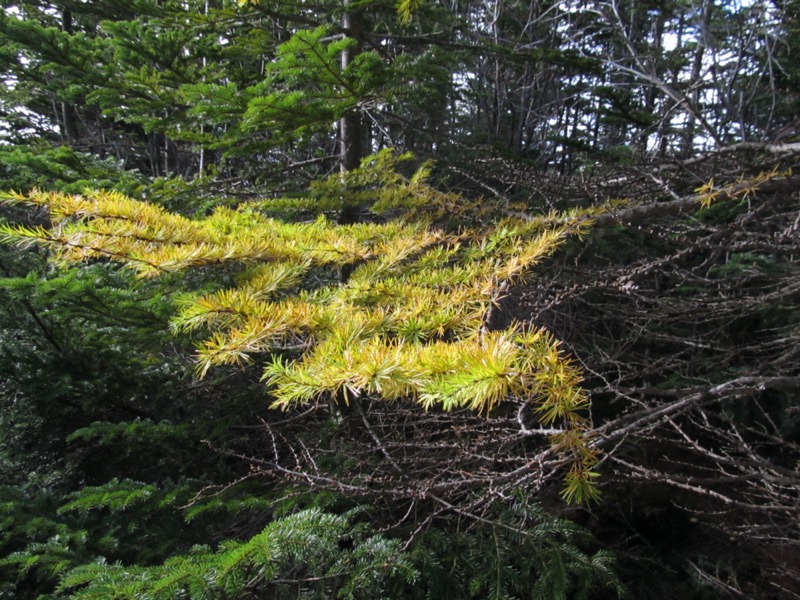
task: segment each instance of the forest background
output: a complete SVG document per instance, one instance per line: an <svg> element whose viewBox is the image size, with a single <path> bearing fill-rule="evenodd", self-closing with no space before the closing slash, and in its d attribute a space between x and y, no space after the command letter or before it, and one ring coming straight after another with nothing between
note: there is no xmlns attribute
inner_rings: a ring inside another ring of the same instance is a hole
<svg viewBox="0 0 800 600"><path fill-rule="evenodd" d="M798 304L800 105L800 5L794 0L531 0L418 1L6 0L0 22L0 232L6 244L0 247L0 598L800 598L800 328Z"/></svg>

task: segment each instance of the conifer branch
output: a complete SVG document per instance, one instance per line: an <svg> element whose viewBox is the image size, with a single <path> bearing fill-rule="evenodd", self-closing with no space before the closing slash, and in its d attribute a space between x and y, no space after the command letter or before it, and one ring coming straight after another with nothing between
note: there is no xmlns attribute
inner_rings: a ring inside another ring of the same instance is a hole
<svg viewBox="0 0 800 600"><path fill-rule="evenodd" d="M374 442L397 474L403 471L363 414L361 400L416 402L426 410L457 411L465 408L486 416L512 398L531 404L546 431L556 432L550 438L553 448L571 460L565 497L579 501L595 497L592 466L597 462L597 451L588 444L588 395L580 388L581 376L547 331L516 324L503 331L491 331L491 320L503 296L571 236L584 234L597 209L550 214L527 219L499 218L492 223L450 235L430 225L430 215L445 212L454 204L484 215L486 209L435 191L427 185L427 164L408 180L392 169L401 158L384 152L365 161L362 168L317 184L315 194L347 203L348 194L383 210L411 209L402 219L339 226L322 217L312 222L291 223L269 218L259 211L270 203L249 203L237 209L221 208L204 219L191 220L115 193L91 192L84 196L34 192L29 198L13 194L11 201L49 207L57 231L2 226L3 239L17 243L38 243L57 248L62 263L102 258L118 261L146 275L231 264L246 264L237 286L206 294L186 303L171 325L176 332L207 330L207 338L198 345L198 373L203 377L213 366L250 364L269 351L293 348L295 355L274 355L263 373L277 409L333 400L353 402ZM330 275L336 268L357 264L343 283Z"/></svg>

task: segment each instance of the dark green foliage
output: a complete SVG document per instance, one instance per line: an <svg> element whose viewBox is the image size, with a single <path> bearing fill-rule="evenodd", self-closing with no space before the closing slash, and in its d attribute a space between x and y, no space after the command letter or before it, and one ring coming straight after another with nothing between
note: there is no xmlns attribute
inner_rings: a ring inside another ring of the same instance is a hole
<svg viewBox="0 0 800 600"><path fill-rule="evenodd" d="M48 145L37 147L8 147L0 146L0 174L7 189L56 189L76 194L88 187L102 187L132 193L143 181L139 174L125 170L119 162L110 158L100 159L94 155L76 152L67 146L53 148Z"/></svg>
<svg viewBox="0 0 800 600"><path fill-rule="evenodd" d="M73 598L126 598L128 594L150 600L173 598L182 593L191 598L223 598L265 594L278 598L391 598L516 599L549 600L590 598L592 592L604 588L619 597L623 590L612 569L614 561L608 553L599 550L589 554L584 548L589 540L587 533L569 522L544 515L537 507L521 503L501 512L498 520L467 531L453 530L455 520L423 535L406 551L400 541L373 534L355 511L338 516L318 509L309 509L272 521L261 533L243 542L224 542L215 552L199 546L186 555L174 557L161 566L146 568L98 563L77 568L63 578L60 588L74 591Z"/></svg>
<svg viewBox="0 0 800 600"><path fill-rule="evenodd" d="M27 597L37 590L45 592L52 588L54 582L69 570L103 556L111 558L135 555L144 563L160 559L177 545L188 546L192 540L192 533L186 530L182 519L175 507L179 499L186 501L186 488L174 486L166 481L163 489L138 482L112 480L102 486L85 488L66 497L67 503L57 507L59 499L55 494L42 491L34 491L35 486L30 484L28 492L3 488L3 524L2 528L4 557L0 563L3 575L2 584L9 593L15 591L15 597Z"/></svg>
<svg viewBox="0 0 800 600"><path fill-rule="evenodd" d="M177 549L185 549L205 538L209 520L197 516L189 527L178 507L188 502L198 489L218 479L225 482L232 472L222 457L200 452L207 447L199 440L225 439L230 424L248 415L248 393L227 394L232 412L217 420L213 416L224 407L206 400L217 396L214 383L193 391L192 367L185 359L186 351L168 330L167 321L173 309L165 296L170 289L137 282L101 263L78 271L0 279L0 336L1 368L0 467L5 484L0 532L3 558L0 582L9 597L31 598L52 588L60 573L101 556L113 560L160 561ZM8 275L21 266L11 259L4 262Z"/></svg>
<svg viewBox="0 0 800 600"><path fill-rule="evenodd" d="M420 566L421 582L403 598L451 598L455 600L480 599L558 600L594 598L598 592L612 597L624 597L624 589L615 572L615 559L609 551L591 549L592 536L573 522L546 514L538 505L521 496L507 506L493 512L493 520L460 530L455 520L440 529L429 530L411 549L416 562Z"/></svg>
<svg viewBox="0 0 800 600"><path fill-rule="evenodd" d="M367 102L381 79L380 72L382 61L376 52L362 52L343 70L341 63L341 54L346 49L352 50L357 44L356 40L344 37L334 41L324 41L330 34L329 28L321 27L311 31L301 31L277 48L275 59L267 69L265 83L255 89L262 93L251 99L241 121L244 133L266 130L276 137L275 143L284 142L288 139L306 140L313 133L325 128L348 112L355 109L360 102Z"/></svg>
<svg viewBox="0 0 800 600"><path fill-rule="evenodd" d="M78 599L103 598L131 598L154 600L184 597L195 599L232 598L249 596L279 598L340 598L349 600L385 597L386 591L402 582L408 585L416 581L418 574L399 543L378 535L372 535L350 515L333 515L314 508L272 521L261 533L244 542L226 541L215 551L198 546L189 554L173 557L160 566L147 568L102 564L87 565L74 570L61 581L60 589L73 591L70 597Z"/></svg>

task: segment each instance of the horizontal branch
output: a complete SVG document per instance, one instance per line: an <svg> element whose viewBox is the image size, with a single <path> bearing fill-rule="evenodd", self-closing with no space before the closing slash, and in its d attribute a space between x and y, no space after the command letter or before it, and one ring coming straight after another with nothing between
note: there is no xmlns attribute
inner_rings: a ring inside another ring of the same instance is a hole
<svg viewBox="0 0 800 600"><path fill-rule="evenodd" d="M619 224L633 224L646 220L692 212L698 209L706 194L693 194L668 201L662 202L655 202L627 207L598 216L595 227L607 227ZM776 177L757 185L757 192L761 193L780 192L790 192L800 189L800 174L783 177ZM716 199L717 202L733 198L753 185L749 180L740 184L724 189Z"/></svg>
<svg viewBox="0 0 800 600"><path fill-rule="evenodd" d="M705 404L734 396L756 393L769 389L783 390L800 389L800 377L783 376L773 377L742 377L700 391L696 391L677 401L667 404L660 404L607 423L595 429L593 433L597 435L597 444L618 440L630 434L649 430L682 413Z"/></svg>

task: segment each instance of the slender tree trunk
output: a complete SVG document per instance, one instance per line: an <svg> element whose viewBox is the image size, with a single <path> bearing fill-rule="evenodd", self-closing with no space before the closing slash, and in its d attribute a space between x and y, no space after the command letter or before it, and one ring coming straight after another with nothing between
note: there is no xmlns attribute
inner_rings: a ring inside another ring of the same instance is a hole
<svg viewBox="0 0 800 600"><path fill-rule="evenodd" d="M699 32L696 49L694 55L690 81L693 88L691 92L691 102L695 109L688 112L684 135L682 153L686 157L691 156L694 149L694 138L696 129L697 113L700 109L700 95L701 87L700 82L705 52L711 34L709 30L712 6L711 2L705 1L698 19L698 26Z"/></svg>
<svg viewBox="0 0 800 600"><path fill-rule="evenodd" d="M79 142L80 134L77 123L78 119L77 113L73 105L62 100L60 109L63 126L62 137L69 142ZM68 34L73 34L73 26L72 11L65 7L62 11L62 31Z"/></svg>
<svg viewBox="0 0 800 600"><path fill-rule="evenodd" d="M357 168L360 163L363 153L362 146L363 124L360 110L356 107L342 116L339 122L340 170L342 174ZM344 51L341 58L341 65L343 71L348 67L360 50L363 31L363 16L359 10L350 10L350 0L344 0L345 11L341 22L346 35L357 41L357 45ZM354 206L344 206L339 216L339 224L351 224L358 221L358 209Z"/></svg>
<svg viewBox="0 0 800 600"><path fill-rule="evenodd" d="M199 152L199 159L198 176L202 177L204 173L206 156L205 155L205 147L201 144ZM203 11L204 17L207 18L209 13L209 0L205 0ZM202 58L202 67L205 72L207 64L207 59L205 55ZM201 123L200 130L202 138L205 132L205 124ZM205 84L205 74L203 77L203 81Z"/></svg>
<svg viewBox="0 0 800 600"><path fill-rule="evenodd" d="M362 120L360 110L355 108L344 115L340 120L339 126L340 132L340 169L342 173L355 169L359 166L362 155ZM347 68L360 50L363 31L363 16L359 10L349 10L350 0L344 0L345 11L343 16L342 25L346 35L359 43L355 46L342 52L341 65L343 70Z"/></svg>

